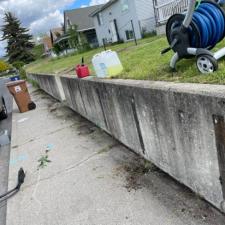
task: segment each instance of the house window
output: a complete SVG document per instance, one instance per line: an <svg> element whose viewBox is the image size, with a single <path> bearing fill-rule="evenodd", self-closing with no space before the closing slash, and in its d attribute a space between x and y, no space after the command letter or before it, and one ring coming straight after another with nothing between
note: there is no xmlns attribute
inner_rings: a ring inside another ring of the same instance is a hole
<svg viewBox="0 0 225 225"><path fill-rule="evenodd" d="M122 8L122 12L127 11L129 9L129 5L128 0L121 0Z"/></svg>
<svg viewBox="0 0 225 225"><path fill-rule="evenodd" d="M126 39L129 40L134 39L134 32L131 30L127 30L125 31L126 35Z"/></svg>
<svg viewBox="0 0 225 225"><path fill-rule="evenodd" d="M103 25L103 21L102 14L100 13L98 13L97 18L99 26Z"/></svg>

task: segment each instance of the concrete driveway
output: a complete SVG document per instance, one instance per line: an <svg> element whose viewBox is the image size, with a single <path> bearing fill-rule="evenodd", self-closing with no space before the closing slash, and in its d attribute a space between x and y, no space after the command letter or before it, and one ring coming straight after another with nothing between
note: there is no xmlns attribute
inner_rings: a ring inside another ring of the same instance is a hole
<svg viewBox="0 0 225 225"><path fill-rule="evenodd" d="M149 163L145 161L89 122L40 91L32 91L32 97L37 105L37 110L21 114L15 108L13 118L12 145L10 163L9 187L15 187L18 168L23 167L26 171L26 180L20 192L8 201L7 218L7 225L140 225L224 225L225 217L207 203L200 198Z"/></svg>
<svg viewBox="0 0 225 225"><path fill-rule="evenodd" d="M7 191L8 183L8 171L9 167L10 149L10 144L5 146L0 147L0 194L4 193ZM12 102L12 97L9 93L7 87L6 89L5 83L9 81L8 79L1 79L0 77L0 96L3 96L6 102L6 106L9 114L7 119L3 121L0 121L0 131L4 130L8 130L9 135L11 135L12 117L12 106L13 100ZM6 202L2 202L1 204L0 202L0 225L4 225L5 224L6 214Z"/></svg>

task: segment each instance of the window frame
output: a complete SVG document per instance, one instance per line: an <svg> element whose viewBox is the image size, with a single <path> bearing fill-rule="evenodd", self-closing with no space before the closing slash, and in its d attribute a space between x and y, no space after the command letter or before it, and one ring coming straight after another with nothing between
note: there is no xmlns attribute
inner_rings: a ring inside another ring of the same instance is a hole
<svg viewBox="0 0 225 225"><path fill-rule="evenodd" d="M134 40L134 31L132 30L126 29L128 30L125 30L126 39L127 41Z"/></svg>
<svg viewBox="0 0 225 225"><path fill-rule="evenodd" d="M129 9L129 1L127 0L121 0L122 12L127 12Z"/></svg>

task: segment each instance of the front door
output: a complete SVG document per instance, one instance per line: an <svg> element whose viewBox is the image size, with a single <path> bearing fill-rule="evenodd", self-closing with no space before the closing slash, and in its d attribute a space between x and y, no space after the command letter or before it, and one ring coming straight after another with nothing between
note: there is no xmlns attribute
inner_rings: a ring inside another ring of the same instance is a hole
<svg viewBox="0 0 225 225"><path fill-rule="evenodd" d="M112 42L117 42L118 41L118 37L116 29L114 20L110 22L111 30L112 38Z"/></svg>

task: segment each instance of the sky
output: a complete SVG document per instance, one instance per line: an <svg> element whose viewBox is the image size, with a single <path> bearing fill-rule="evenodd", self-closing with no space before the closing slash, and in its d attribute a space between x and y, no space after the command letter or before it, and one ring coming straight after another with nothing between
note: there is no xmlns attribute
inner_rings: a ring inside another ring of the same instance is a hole
<svg viewBox="0 0 225 225"><path fill-rule="evenodd" d="M63 11L65 10L83 7L100 4L107 2L109 0L0 0L0 27L3 23L4 11L12 11L21 22L23 26L29 29L31 34L35 36L39 36L39 35L47 33L51 28L60 27L63 22ZM0 40L0 57L5 54L4 50L6 43Z"/></svg>

